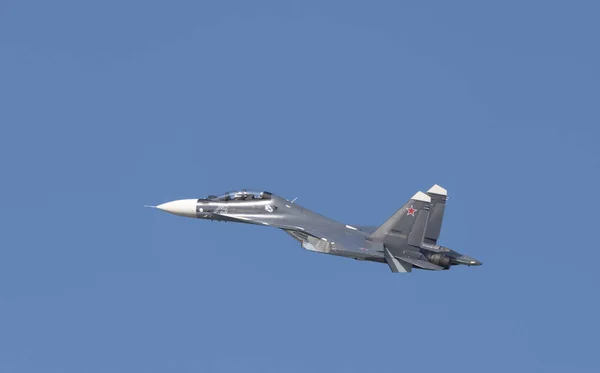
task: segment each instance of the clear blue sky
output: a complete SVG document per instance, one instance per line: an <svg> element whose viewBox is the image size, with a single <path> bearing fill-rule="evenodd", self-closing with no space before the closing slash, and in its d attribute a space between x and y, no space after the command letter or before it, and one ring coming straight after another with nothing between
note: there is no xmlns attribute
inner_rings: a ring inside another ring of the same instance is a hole
<svg viewBox="0 0 600 373"><path fill-rule="evenodd" d="M403 2L397 1L164 1L3 1L0 5L0 373L41 372L482 372L530 371L535 372L596 371L600 323L598 221L600 180L598 2L512 1ZM191 220L141 207L176 199L200 197L242 187L270 190L345 223L379 225L419 189L425 190L437 182L451 193L440 243L484 261L483 267L393 275L386 266L305 252L287 235L274 229Z"/></svg>

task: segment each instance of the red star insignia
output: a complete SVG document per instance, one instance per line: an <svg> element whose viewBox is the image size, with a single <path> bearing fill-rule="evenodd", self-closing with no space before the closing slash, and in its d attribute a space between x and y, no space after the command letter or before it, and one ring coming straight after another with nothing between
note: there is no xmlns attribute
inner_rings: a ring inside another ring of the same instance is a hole
<svg viewBox="0 0 600 373"><path fill-rule="evenodd" d="M412 205L408 208L407 209L407 215L416 216L414 215L417 210L413 208L413 205Z"/></svg>

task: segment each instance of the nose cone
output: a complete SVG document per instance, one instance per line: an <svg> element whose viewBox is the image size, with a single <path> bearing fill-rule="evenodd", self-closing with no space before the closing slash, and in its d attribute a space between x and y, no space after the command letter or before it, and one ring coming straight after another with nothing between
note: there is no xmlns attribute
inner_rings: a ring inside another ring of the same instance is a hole
<svg viewBox="0 0 600 373"><path fill-rule="evenodd" d="M177 200L169 202L157 206L155 207L159 209L176 215L187 217L195 218L197 217L196 213L197 199L185 199L183 200Z"/></svg>

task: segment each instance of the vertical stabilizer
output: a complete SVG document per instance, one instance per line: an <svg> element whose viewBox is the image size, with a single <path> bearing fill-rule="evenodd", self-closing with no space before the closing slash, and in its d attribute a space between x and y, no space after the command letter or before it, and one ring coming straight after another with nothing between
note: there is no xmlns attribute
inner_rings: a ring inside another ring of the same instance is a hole
<svg viewBox="0 0 600 373"><path fill-rule="evenodd" d="M428 215L431 199L428 195L422 192L417 192L413 197L372 234L368 237L372 240L380 242L384 242L387 235L394 236L394 240L401 240L406 243L409 238L413 241L422 241ZM414 235L411 233L416 222L420 222L420 226L423 231L415 231Z"/></svg>
<svg viewBox="0 0 600 373"><path fill-rule="evenodd" d="M407 243L412 246L419 247L423 245L424 240L424 236L426 231L429 218L430 215L429 206L425 206L421 212L416 216L414 223L408 237Z"/></svg>
<svg viewBox="0 0 600 373"><path fill-rule="evenodd" d="M436 184L428 190L427 194L431 199L431 208L429 214L429 218L425 232L424 241L428 243L436 244L440 235L447 197L447 190Z"/></svg>

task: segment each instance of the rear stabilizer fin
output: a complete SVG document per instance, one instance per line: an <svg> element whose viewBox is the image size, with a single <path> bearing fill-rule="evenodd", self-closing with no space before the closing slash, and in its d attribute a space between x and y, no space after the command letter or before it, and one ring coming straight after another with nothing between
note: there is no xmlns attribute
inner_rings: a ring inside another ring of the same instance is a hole
<svg viewBox="0 0 600 373"><path fill-rule="evenodd" d="M424 238L430 213L428 204L422 211L418 213L416 217L414 218L414 222L409 234L408 233L408 238L407 243L412 246L417 247L423 246Z"/></svg>
<svg viewBox="0 0 600 373"><path fill-rule="evenodd" d="M410 199L412 200L426 202L431 202L431 197L428 195L420 191L419 191Z"/></svg>
<svg viewBox="0 0 600 373"><path fill-rule="evenodd" d="M427 227L424 238L424 242L436 244L441 232L442 223L444 215L446 200L448 199L447 190L436 184L430 188L427 193L431 198L431 207Z"/></svg>
<svg viewBox="0 0 600 373"><path fill-rule="evenodd" d="M443 196L447 196L447 190L440 186L436 184L432 186L427 192L428 195L434 194Z"/></svg>
<svg viewBox="0 0 600 373"><path fill-rule="evenodd" d="M390 268L392 272L397 273L407 273L412 271L412 264L405 262L400 261L392 255L388 249L384 247L384 257Z"/></svg>
<svg viewBox="0 0 600 373"><path fill-rule="evenodd" d="M421 220L421 215L427 215L430 205L431 197L422 192L418 192L398 210L382 225L369 236L369 239L380 242L383 242L388 233L393 232L395 236L399 237L406 242L406 241L414 226L415 222ZM423 236L423 234L419 234L414 236L416 237ZM425 217L424 225L426 224L427 218Z"/></svg>
<svg viewBox="0 0 600 373"><path fill-rule="evenodd" d="M396 256L397 259L402 262L406 262L416 267L427 270L433 270L435 271L444 270L444 268L435 264L432 263L424 259L417 259L409 257L407 257L401 256L403 257Z"/></svg>

